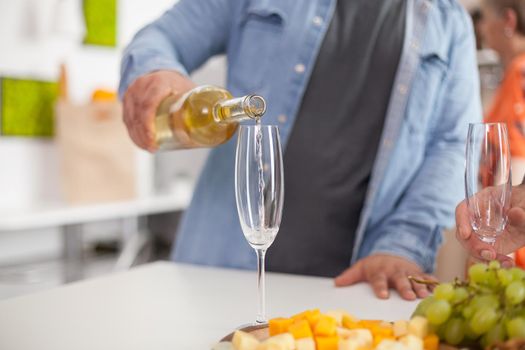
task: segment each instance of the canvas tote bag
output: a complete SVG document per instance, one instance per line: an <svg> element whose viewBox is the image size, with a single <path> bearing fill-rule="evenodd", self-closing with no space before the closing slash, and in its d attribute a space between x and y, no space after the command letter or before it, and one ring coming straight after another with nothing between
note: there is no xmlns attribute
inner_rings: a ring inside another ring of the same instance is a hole
<svg viewBox="0 0 525 350"><path fill-rule="evenodd" d="M70 204L86 204L128 200L136 197L136 179L135 148L128 134L122 119L122 105L116 101L98 101L83 105L77 105L62 99L56 103L55 117L56 135L59 152L64 197Z"/></svg>

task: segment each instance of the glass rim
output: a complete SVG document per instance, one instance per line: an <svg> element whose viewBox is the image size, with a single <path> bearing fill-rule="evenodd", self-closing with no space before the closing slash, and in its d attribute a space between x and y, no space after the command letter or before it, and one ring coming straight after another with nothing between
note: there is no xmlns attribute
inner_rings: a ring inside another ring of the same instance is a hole
<svg viewBox="0 0 525 350"><path fill-rule="evenodd" d="M482 126L480 125L489 126L497 126L502 125L506 127L507 123L505 122L478 122L474 123L469 123L469 127L472 126Z"/></svg>
<svg viewBox="0 0 525 350"><path fill-rule="evenodd" d="M279 129L279 126L274 124L270 124L266 125L262 124L259 127L262 129ZM240 126L239 124L239 129L254 129L258 126L250 124L248 125L241 124Z"/></svg>

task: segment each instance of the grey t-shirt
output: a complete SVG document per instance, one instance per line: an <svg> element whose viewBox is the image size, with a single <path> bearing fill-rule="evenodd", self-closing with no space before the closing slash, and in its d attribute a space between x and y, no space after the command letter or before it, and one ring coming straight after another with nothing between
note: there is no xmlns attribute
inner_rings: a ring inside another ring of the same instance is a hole
<svg viewBox="0 0 525 350"><path fill-rule="evenodd" d="M332 20L325 37L292 131L284 157L285 193L283 220L275 242L268 250L267 266L269 270L274 271L334 277L348 267L350 263L355 234L365 197L383 126L386 112L404 40L406 0L339 0Z"/></svg>

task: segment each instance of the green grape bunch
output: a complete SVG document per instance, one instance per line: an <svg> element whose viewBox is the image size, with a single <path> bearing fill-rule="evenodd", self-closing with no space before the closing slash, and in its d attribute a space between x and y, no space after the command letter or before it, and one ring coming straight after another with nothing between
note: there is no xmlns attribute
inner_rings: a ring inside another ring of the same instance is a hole
<svg viewBox="0 0 525 350"><path fill-rule="evenodd" d="M441 341L456 346L480 346L485 348L493 344L503 342L512 339L525 339L525 270L517 268L503 269L497 261L493 261L488 264L476 264L471 266L468 271L468 281L461 281L457 279L452 283L444 283L437 285L432 296L426 298L420 302L413 315L426 317L433 330L439 337Z"/></svg>

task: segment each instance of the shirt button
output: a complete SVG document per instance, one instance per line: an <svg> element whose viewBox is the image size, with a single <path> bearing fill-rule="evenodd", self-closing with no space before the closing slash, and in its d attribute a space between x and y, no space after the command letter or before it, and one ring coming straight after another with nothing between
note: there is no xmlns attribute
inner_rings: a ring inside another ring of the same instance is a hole
<svg viewBox="0 0 525 350"><path fill-rule="evenodd" d="M315 26L320 27L323 23L323 19L319 16L315 16L312 21Z"/></svg>
<svg viewBox="0 0 525 350"><path fill-rule="evenodd" d="M280 124L281 122L282 124L286 122L287 120L287 116L283 114L280 114L277 118Z"/></svg>
<svg viewBox="0 0 525 350"><path fill-rule="evenodd" d="M400 84L398 87L398 91L403 95L405 95L407 92L407 86L403 84Z"/></svg>
<svg viewBox="0 0 525 350"><path fill-rule="evenodd" d="M430 9L430 5L428 1L427 1L423 2L423 3L421 7L423 13L425 13Z"/></svg>
<svg viewBox="0 0 525 350"><path fill-rule="evenodd" d="M296 73L300 73L298 74L304 73L305 69L305 65L303 64L299 64L295 65L294 69Z"/></svg>
<svg viewBox="0 0 525 350"><path fill-rule="evenodd" d="M411 42L411 46L414 50L418 50L419 49L419 45L418 41L415 40Z"/></svg>

